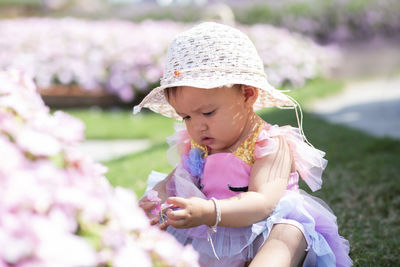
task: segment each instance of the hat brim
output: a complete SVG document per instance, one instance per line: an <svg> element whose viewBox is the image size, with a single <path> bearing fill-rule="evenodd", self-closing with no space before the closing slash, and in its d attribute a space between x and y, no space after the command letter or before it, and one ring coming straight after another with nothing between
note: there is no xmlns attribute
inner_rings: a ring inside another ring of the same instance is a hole
<svg viewBox="0 0 400 267"><path fill-rule="evenodd" d="M230 80L228 84L226 81L203 82L204 80L179 81L155 88L142 100L140 104L134 107L134 114L137 114L143 108L148 108L153 111L162 115L180 120L182 118L177 114L172 106L168 102L164 93L164 89L173 87L188 86L205 89L211 89L224 86L236 84L243 84L255 87L259 89L259 95L253 107L255 111L258 110L269 107L290 107L294 108L296 105L289 97L269 84L267 80L263 79L258 81L252 80L247 81L242 79Z"/></svg>

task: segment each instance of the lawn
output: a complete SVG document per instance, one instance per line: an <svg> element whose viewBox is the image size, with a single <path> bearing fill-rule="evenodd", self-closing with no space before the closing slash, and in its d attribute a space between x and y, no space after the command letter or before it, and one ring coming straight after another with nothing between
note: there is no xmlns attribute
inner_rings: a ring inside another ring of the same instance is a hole
<svg viewBox="0 0 400 267"><path fill-rule="evenodd" d="M337 215L340 232L351 243L351 256L356 266L399 266L398 249L400 245L400 223L398 217L400 209L400 187L398 175L400 171L400 141L388 138L378 138L372 137L360 131L327 122L305 111L304 116L304 130L310 142L316 147L326 152L329 163L323 177L324 183L322 189L314 194L326 201ZM131 111L117 110L106 112L97 110L91 111L76 110L68 112L82 119L87 123L87 138L91 139L96 138L149 138L154 144L147 150L103 163L110 168L107 176L112 184L130 188L139 196L143 194L145 187L145 180L151 169L167 173L173 168L168 164L165 154L168 147L164 140L166 136L171 135L174 121L163 117L148 113L138 117L131 115ZM291 93L304 106L318 97L340 91L344 84L335 81L315 80L304 87ZM259 113L263 119L272 124L286 125L287 124L296 125L296 118L294 112L290 110L269 109ZM300 187L309 192L303 182Z"/></svg>
<svg viewBox="0 0 400 267"><path fill-rule="evenodd" d="M400 224L398 218L400 207L400 188L398 174L400 170L400 141L387 138L375 138L356 130L346 127L329 123L305 112L304 123L304 128L309 141L316 147L326 152L329 163L323 177L324 183L322 189L314 194L326 201L337 215L340 233L349 240L351 247L351 254L356 266L396 266L400 264L398 250L400 246ZM287 112L272 112L263 114L263 118L269 122L281 124L294 123L293 116ZM302 183L302 189L307 188Z"/></svg>

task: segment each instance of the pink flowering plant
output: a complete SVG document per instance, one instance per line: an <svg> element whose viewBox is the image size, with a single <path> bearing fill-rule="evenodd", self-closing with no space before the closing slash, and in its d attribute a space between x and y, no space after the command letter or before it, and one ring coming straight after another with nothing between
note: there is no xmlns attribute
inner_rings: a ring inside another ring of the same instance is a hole
<svg viewBox="0 0 400 267"><path fill-rule="evenodd" d="M0 69L11 68L20 69L32 76L41 90L45 90L55 84L69 85L75 84L85 91L103 90L110 94L116 95L125 102L129 102L135 99L136 94L142 94L155 86L158 82L163 72L164 55L168 45L174 36L191 26L171 21L145 21L138 23L120 20L99 20L93 21L74 18L19 18L0 20ZM304 85L307 80L326 74L337 66L339 58L337 49L330 47L324 47L317 44L308 38L273 26L260 24L251 26L238 25L238 27L252 39L260 55L270 82L275 86L290 84L296 87Z"/></svg>
<svg viewBox="0 0 400 267"><path fill-rule="evenodd" d="M146 194L146 196L149 201L157 203L157 204L151 211L152 214L155 215L159 215L161 211L161 200L158 196L158 192L154 190L149 190Z"/></svg>
<svg viewBox="0 0 400 267"><path fill-rule="evenodd" d="M136 197L131 191L119 187L113 188L105 177L106 167L95 162L77 149L77 144L84 139L84 126L82 122L60 111L51 114L41 99L32 80L16 71L0 72L0 249L0 266L168 266L197 266L197 255L191 246L183 247L171 236L150 225L143 211L138 207Z"/></svg>

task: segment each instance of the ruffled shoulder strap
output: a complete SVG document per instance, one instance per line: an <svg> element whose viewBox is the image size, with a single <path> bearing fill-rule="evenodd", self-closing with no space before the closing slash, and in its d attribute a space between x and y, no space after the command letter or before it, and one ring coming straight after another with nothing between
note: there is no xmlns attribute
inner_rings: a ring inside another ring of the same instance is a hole
<svg viewBox="0 0 400 267"><path fill-rule="evenodd" d="M188 154L191 147L191 139L184 123L175 123L174 125L175 133L171 136L167 137L167 143L168 143L170 147L167 152L167 156L168 160L171 165L176 166L181 160L181 155L186 155Z"/></svg>
<svg viewBox="0 0 400 267"><path fill-rule="evenodd" d="M291 126L286 126L280 127L277 125L271 125L266 123L264 127L260 133L256 142L254 157L256 159L263 157L276 152L279 146L278 136L282 136L287 142L294 161L294 165L301 178L305 181L312 191L320 190L322 183L322 173L326 167L327 163L327 160L323 158L326 153L313 147L306 143L298 128L295 128Z"/></svg>

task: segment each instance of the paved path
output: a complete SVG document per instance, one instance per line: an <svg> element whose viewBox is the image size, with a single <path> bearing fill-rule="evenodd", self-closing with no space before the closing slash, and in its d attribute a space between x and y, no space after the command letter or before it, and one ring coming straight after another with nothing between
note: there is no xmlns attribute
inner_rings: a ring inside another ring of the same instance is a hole
<svg viewBox="0 0 400 267"><path fill-rule="evenodd" d="M329 97L325 99L320 99L307 109L311 112L321 116L331 122L344 124L348 126L360 129L372 135L380 137L387 136L400 139L400 76L386 78L378 78L371 80L356 82L349 82L344 91L337 95Z"/></svg>
<svg viewBox="0 0 400 267"><path fill-rule="evenodd" d="M140 151L148 148L151 144L150 140L140 139L133 139L131 140L87 140L80 144L80 149L85 153L89 155L96 161L107 161L116 158L120 157Z"/></svg>

